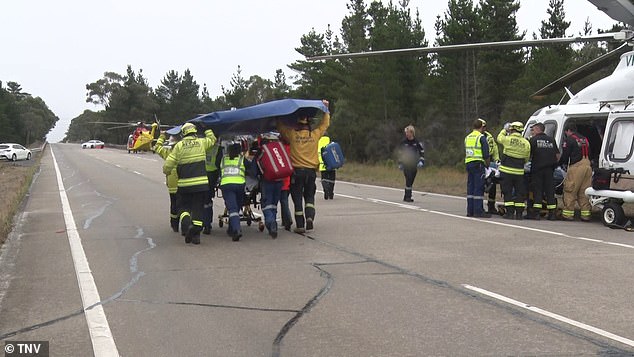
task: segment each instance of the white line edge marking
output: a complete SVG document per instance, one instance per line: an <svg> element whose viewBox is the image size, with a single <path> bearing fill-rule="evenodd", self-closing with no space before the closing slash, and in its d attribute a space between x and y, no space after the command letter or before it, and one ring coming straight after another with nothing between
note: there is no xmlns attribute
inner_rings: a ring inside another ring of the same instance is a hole
<svg viewBox="0 0 634 357"><path fill-rule="evenodd" d="M479 293L505 302L534 312L585 330L619 342L629 346L634 347L634 341L614 334L598 328L576 321L554 313L524 303L486 290L466 284L462 284L463 287L470 290L475 291Z"/></svg>
<svg viewBox="0 0 634 357"><path fill-rule="evenodd" d="M606 241L598 239L574 236L564 233L542 229L516 225L513 224L478 218L463 216L450 213L427 209L416 206L372 198L366 198L342 194L337 193L337 196L352 199L370 202L378 204L386 204L397 207L446 216L461 219L502 226L512 228L542 233L578 240L603 244L625 248L634 249L634 245ZM401 191L403 189L398 189L387 187L372 185L351 183L343 181L343 183L360 186ZM449 198L462 199L462 197L427 193L423 192L425 194Z"/></svg>
<svg viewBox="0 0 634 357"><path fill-rule="evenodd" d="M84 310L93 348L93 352L95 356L119 356L104 310L102 305L98 304L101 300L98 290L88 263L74 219L72 211L66 194L61 175L53 150L51 145L51 152L56 173L59 191L69 243L81 295Z"/></svg>

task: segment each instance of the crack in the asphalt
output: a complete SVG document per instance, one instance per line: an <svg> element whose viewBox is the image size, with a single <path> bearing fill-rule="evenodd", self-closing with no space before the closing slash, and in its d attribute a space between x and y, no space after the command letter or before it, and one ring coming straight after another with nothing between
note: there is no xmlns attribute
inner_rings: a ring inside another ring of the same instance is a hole
<svg viewBox="0 0 634 357"><path fill-rule="evenodd" d="M268 312L274 312L297 313L301 310L287 309L268 308L258 307L243 306L220 304L201 303L193 302L165 301L146 300L140 299L117 299L118 302L125 302L142 303L162 305L170 305L193 306L230 309L245 310Z"/></svg>
<svg viewBox="0 0 634 357"><path fill-rule="evenodd" d="M152 249L157 246L150 237L145 237L149 247L147 247L134 253L130 259L129 264L129 268L130 272L135 274L129 282L120 290L111 296L85 308L73 313L50 320L32 325L0 335L0 340L22 333L34 330L60 322L72 317L79 315L98 306L117 300L134 285L138 282L141 277L146 274L142 271L138 271L138 257L140 254ZM141 227L137 227L137 234L131 239L138 239L143 237L144 233L143 229Z"/></svg>
<svg viewBox="0 0 634 357"><path fill-rule="evenodd" d="M460 287L455 286L443 280L434 279L381 260L330 242L324 241L312 236L307 233L301 235L320 244L328 246L336 250L352 255L362 259L366 262L372 262L391 269L395 270L394 274L406 275L435 286L448 289L476 300L505 310L512 315L551 328L568 335L590 343L602 349L601 355L612 356L634 356L634 352L629 351L610 344L600 339L576 330L565 325L561 325L518 309L512 306L487 297L474 293L470 290ZM331 274L319 268L318 264L312 264L324 274L328 274L329 286L334 280ZM272 356L279 357L280 353L279 343L275 344ZM310 309L315 305L318 300L314 298L309 301ZM297 321L306 311L298 316L294 317ZM321 289L319 298L326 294L320 294L325 289ZM283 333L286 334L290 328L295 322Z"/></svg>
<svg viewBox="0 0 634 357"><path fill-rule="evenodd" d="M310 299L301 310L296 313L282 328L278 333L273 343L272 356L275 357L280 357L280 346L283 339L291 328L296 324L303 315L307 313L318 303L320 299L328 293L334 281L332 275L328 272L320 268L320 264L314 263L312 265L319 270L321 276L326 277L326 283L313 298Z"/></svg>
<svg viewBox="0 0 634 357"><path fill-rule="evenodd" d="M51 320L50 320L29 326L0 335L0 341L14 336L23 333L39 329L40 328L52 325L59 322L64 321L68 319L73 317L78 316L84 313L84 308L77 311Z"/></svg>

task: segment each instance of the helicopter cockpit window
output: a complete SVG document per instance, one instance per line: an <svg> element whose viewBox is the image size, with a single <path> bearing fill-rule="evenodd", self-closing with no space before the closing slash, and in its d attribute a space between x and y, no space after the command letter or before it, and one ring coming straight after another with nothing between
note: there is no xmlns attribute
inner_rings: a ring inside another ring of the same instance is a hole
<svg viewBox="0 0 634 357"><path fill-rule="evenodd" d="M545 128L545 134L553 138L555 137L557 129L557 123L555 122L546 122L545 124L544 122Z"/></svg>
<svg viewBox="0 0 634 357"><path fill-rule="evenodd" d="M610 130L610 134L608 142L608 147L606 151L607 159L615 161L626 161L631 157L632 153L633 142L632 138L634 137L634 121L623 120L619 120L614 122Z"/></svg>

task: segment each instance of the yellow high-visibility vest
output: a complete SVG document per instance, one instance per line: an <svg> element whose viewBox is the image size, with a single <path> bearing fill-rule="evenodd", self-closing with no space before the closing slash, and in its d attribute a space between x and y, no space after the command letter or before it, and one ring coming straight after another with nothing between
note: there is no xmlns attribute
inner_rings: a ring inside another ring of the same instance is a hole
<svg viewBox="0 0 634 357"><path fill-rule="evenodd" d="M244 160L244 155L240 155L235 158L231 159L227 156L223 157L220 168L221 172L221 178L220 185L231 184L243 184L246 182Z"/></svg>
<svg viewBox="0 0 634 357"><path fill-rule="evenodd" d="M465 139L465 164L470 162L479 161L484 162L481 143L481 138L483 134L476 130L473 130Z"/></svg>

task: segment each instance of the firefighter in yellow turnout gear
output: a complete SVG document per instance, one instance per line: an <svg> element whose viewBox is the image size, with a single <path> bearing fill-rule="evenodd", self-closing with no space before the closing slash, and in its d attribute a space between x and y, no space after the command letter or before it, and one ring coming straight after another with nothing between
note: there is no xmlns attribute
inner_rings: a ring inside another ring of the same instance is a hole
<svg viewBox="0 0 634 357"><path fill-rule="evenodd" d="M167 176L175 167L178 175L178 192L182 200L182 208L180 216L181 226L181 231L185 236L185 243L200 244L200 233L203 227L203 209L206 192L209 188L207 174L205 168L206 151L216 143L216 137L211 129L205 130L205 138L196 137L197 129L193 123L184 123L181 129L183 139L176 144L167 158L162 170Z"/></svg>
<svg viewBox="0 0 634 357"><path fill-rule="evenodd" d="M180 196L177 192L178 186L178 176L175 168L170 173L166 175L166 182L170 199L170 226L174 232L178 232L179 228L180 208ZM170 135L169 145L165 145L166 136L166 132L161 132L156 144L153 148L153 151L165 160L169 155L173 147L178 140L177 138L180 134L180 126L178 126L167 131Z"/></svg>
<svg viewBox="0 0 634 357"><path fill-rule="evenodd" d="M521 220L526 204L527 189L524 180L524 166L530 156L530 142L522 136L524 125L520 122L514 122L509 124L507 123L497 136L498 143L503 146L500 169L501 187L504 198L504 204L506 211L504 218Z"/></svg>

